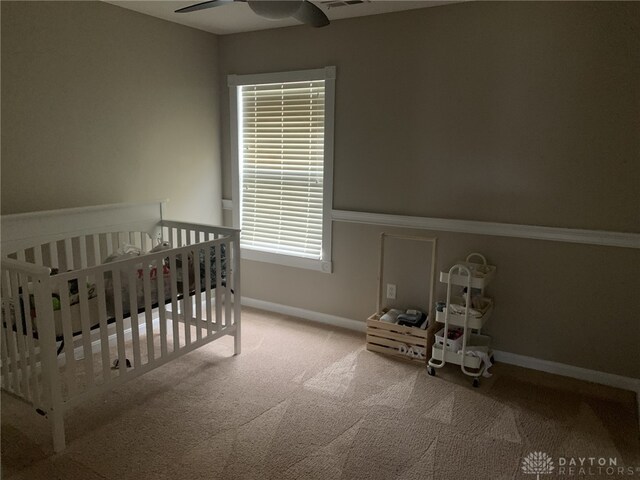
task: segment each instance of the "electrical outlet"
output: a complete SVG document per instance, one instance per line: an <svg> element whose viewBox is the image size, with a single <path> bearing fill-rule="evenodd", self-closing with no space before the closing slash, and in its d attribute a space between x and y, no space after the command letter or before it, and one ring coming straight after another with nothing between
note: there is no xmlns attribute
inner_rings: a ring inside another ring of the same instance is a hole
<svg viewBox="0 0 640 480"><path fill-rule="evenodd" d="M394 284L387 284L387 291L386 295L387 299L396 299L396 285Z"/></svg>

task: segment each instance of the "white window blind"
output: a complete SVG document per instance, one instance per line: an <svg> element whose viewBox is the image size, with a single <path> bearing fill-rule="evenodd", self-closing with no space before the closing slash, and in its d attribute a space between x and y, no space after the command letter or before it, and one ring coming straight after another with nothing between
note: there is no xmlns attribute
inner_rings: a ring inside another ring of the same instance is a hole
<svg viewBox="0 0 640 480"><path fill-rule="evenodd" d="M243 247L268 252L318 259L322 257L323 217L324 140L325 128L325 80L307 81L240 86L239 104L240 109L241 193L241 241Z"/></svg>

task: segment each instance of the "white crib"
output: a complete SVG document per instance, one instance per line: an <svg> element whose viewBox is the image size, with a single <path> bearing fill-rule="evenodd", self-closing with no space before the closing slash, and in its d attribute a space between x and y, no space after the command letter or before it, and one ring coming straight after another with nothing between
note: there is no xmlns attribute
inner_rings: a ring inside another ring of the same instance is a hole
<svg viewBox="0 0 640 480"><path fill-rule="evenodd" d="M240 263L239 230L163 220L163 203L137 205L111 205L2 216L2 311L0 343L2 389L27 402L51 421L54 451L59 452L65 448L64 415L68 409L90 397L143 374L225 335L234 336L234 354L240 354ZM163 250L106 263L105 259L125 246L145 252L161 242L170 242Z"/></svg>

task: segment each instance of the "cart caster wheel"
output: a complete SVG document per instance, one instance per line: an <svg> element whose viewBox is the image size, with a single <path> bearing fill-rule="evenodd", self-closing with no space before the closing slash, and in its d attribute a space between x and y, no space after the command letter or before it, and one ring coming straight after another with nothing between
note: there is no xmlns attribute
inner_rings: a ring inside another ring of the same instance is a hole
<svg viewBox="0 0 640 480"><path fill-rule="evenodd" d="M478 378L474 378L473 380L473 384L472 384L474 388L478 388L480 386L480 382Z"/></svg>
<svg viewBox="0 0 640 480"><path fill-rule="evenodd" d="M433 376L437 375L436 374L435 369L436 368L429 366L428 365L427 370L428 375Z"/></svg>

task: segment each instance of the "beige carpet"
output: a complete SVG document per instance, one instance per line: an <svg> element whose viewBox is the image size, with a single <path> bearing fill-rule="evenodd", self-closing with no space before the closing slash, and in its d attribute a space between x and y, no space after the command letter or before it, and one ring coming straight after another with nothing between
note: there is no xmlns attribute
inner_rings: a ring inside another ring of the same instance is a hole
<svg viewBox="0 0 640 480"><path fill-rule="evenodd" d="M558 475L558 457L615 457L619 466L632 467L634 475L640 477L640 446L635 394L504 365L495 365L494 375L475 390L454 366L430 378L423 368L365 351L363 335L245 308L243 328L243 355L232 357L232 338L225 338L124 385L72 411L67 417L68 448L62 455L51 455L49 425L22 403L2 393L2 478L9 480L180 479L398 479L536 479L521 470L522 458L535 450L549 454L557 466L553 473L539 478L621 478L591 470L597 475Z"/></svg>

